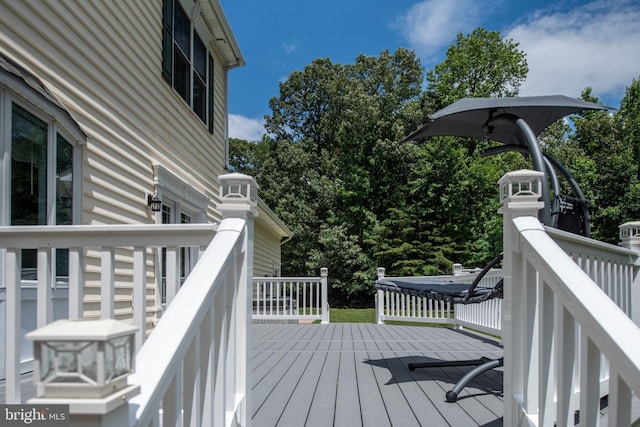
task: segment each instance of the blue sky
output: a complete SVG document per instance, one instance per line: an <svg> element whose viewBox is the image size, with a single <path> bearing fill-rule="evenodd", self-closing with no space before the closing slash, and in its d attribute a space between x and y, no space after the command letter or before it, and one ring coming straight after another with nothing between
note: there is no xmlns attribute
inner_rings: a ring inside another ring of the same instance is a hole
<svg viewBox="0 0 640 427"><path fill-rule="evenodd" d="M246 62L244 67L229 72L229 136L253 141L261 139L265 114L270 114L268 99L279 95L279 82L284 81L294 70L302 70L316 58L329 58L335 63L352 63L360 53L375 57L383 50L395 51L399 47L414 49L427 70L444 59L447 48L454 42L458 33L468 34L479 26L500 32L504 39L513 39L526 54L530 71L527 80L521 88L521 95L562 94L578 98L585 87L591 86L595 95L610 106L618 107L626 87L640 76L640 0L538 0L530 1L508 0L270 0L220 0Z"/></svg>

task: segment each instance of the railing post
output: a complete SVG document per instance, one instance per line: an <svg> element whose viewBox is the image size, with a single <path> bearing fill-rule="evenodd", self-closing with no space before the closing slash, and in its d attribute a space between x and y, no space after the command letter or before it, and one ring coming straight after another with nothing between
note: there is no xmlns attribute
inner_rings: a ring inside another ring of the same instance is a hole
<svg viewBox="0 0 640 427"><path fill-rule="evenodd" d="M322 317L321 324L329 324L329 316L328 293L328 268L324 267L325 268L321 268L321 295L322 313Z"/></svg>
<svg viewBox="0 0 640 427"><path fill-rule="evenodd" d="M219 176L220 184L220 195L221 203L216 206L221 213L223 219L239 218L246 220L245 241L244 248L245 254L238 278L239 286L235 300L238 305L231 310L234 316L231 320L235 325L235 337L228 337L235 342L235 346L228 344L235 349L234 366L234 378L228 378L227 382L231 381L235 384L234 397L244 396L234 417L241 426L251 426L251 375L249 361L251 344L252 300L254 244L254 218L258 216L257 206L258 192L258 185L253 177L237 173L231 173Z"/></svg>
<svg viewBox="0 0 640 427"><path fill-rule="evenodd" d="M377 290L375 302L375 318L376 324L384 324L384 299L383 301L384 296L384 292L381 290ZM377 270L377 274L378 280L384 279L386 269L383 267L379 267Z"/></svg>
<svg viewBox="0 0 640 427"><path fill-rule="evenodd" d="M134 370L135 335L137 328L126 323L110 319L100 320L62 320L49 324L27 334L27 338L34 341L34 378L37 390L37 397L29 400L28 404L40 407L47 407L46 414L39 415L42 421L67 418L71 427L89 426L98 427L125 426L129 424L129 399L139 394L140 386L127 384L127 378ZM58 413L65 410L65 406L53 408L57 405L68 405L68 413ZM76 363L68 363L72 359Z"/></svg>
<svg viewBox="0 0 640 427"><path fill-rule="evenodd" d="M452 266L452 272L453 276L458 276L462 274L463 274L463 265L459 263L454 263Z"/></svg>
<svg viewBox="0 0 640 427"><path fill-rule="evenodd" d="M636 251L638 255L636 262L637 267L633 277L633 281L631 285L631 318L636 325L640 326L640 221L636 221L634 222L628 222L619 226L620 232L620 237L619 246Z"/></svg>
<svg viewBox="0 0 640 427"><path fill-rule="evenodd" d="M536 345L533 335L533 319L536 302L535 297L535 289L527 289L536 283L527 283L527 269L519 245L519 237L514 230L513 219L522 216L533 216L537 218L539 210L545 207L544 201L540 201L542 194L542 172L521 170L505 174L499 181L501 207L499 211L503 216L503 241L504 255L503 262L504 284L504 295L502 313L502 325L504 349L504 380L505 412L504 417L505 425L519 425L518 421L522 414L522 408L532 414L536 413L538 408L529 408L527 400L528 370L531 353ZM526 298L533 294L534 298Z"/></svg>

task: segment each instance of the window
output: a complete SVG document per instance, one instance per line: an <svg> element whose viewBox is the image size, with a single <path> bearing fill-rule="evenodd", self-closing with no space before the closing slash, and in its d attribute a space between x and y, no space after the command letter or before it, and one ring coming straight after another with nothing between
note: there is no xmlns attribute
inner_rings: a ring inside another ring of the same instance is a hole
<svg viewBox="0 0 640 427"><path fill-rule="evenodd" d="M158 164L153 165L155 180L157 184L156 190L162 202L161 214L156 216L156 222L166 224L174 224L205 223L207 218L206 214L208 207L208 197L194 188L175 174L165 167ZM198 248L188 247L181 247L178 252L177 267L181 284L193 268L198 258ZM157 260L160 267L159 274L162 279L160 285L158 303L165 304L167 295L166 280L167 275L166 262L166 251L163 247L157 254Z"/></svg>
<svg viewBox="0 0 640 427"><path fill-rule="evenodd" d="M194 267L197 259L197 248L189 247L180 247L178 254L178 272L180 280L180 286L184 283L185 279ZM179 215L179 224L188 224L192 223L192 216L188 213L182 212L178 215L176 215L178 211L181 207L176 203L166 197L163 201L161 217L163 224L169 224L176 223ZM167 288L166 284L167 270L167 261L166 248L161 248L160 256L161 260L161 274L162 278L161 289L161 300L162 304L166 304L167 300Z"/></svg>
<svg viewBox="0 0 640 427"><path fill-rule="evenodd" d="M72 223L73 178L73 146L58 134L55 139L55 148L49 142L49 124L17 105L12 103L11 122L11 199L10 225L44 225L51 224L64 225ZM37 279L37 249L24 249L22 255L22 277L27 280ZM68 249L56 249L55 265L56 277L61 278L68 276ZM48 158L51 151L56 153L54 176L50 175ZM49 215L48 202L50 192L55 200L55 209ZM55 186L51 191L48 184L50 180L55 180Z"/></svg>
<svg viewBox="0 0 640 427"><path fill-rule="evenodd" d="M178 0L164 0L163 15L163 77L191 108L208 128L209 132L213 134L213 118L214 104L213 87L214 61L205 44Z"/></svg>
<svg viewBox="0 0 640 427"><path fill-rule="evenodd" d="M86 141L86 136L67 111L36 76L0 52L0 152L6 153L5 161L0 163L0 184L6 191L0 194L0 226L62 225L78 223L80 210L78 204L80 168L80 145ZM37 249L27 249L22 251L22 280L37 280ZM52 259L52 267L58 280L64 281L68 275L68 249L60 248L55 250Z"/></svg>
<svg viewBox="0 0 640 427"><path fill-rule="evenodd" d="M10 193L7 216L9 225L67 225L73 223L74 179L74 146L60 133L52 120L46 121L15 102L4 104L10 107L10 140L3 142L10 147L11 159L9 171L2 172L3 180L8 174ZM37 249L25 249L22 253L22 279L27 280L37 280ZM68 249L56 249L54 260L55 274L58 280L64 280L68 275Z"/></svg>

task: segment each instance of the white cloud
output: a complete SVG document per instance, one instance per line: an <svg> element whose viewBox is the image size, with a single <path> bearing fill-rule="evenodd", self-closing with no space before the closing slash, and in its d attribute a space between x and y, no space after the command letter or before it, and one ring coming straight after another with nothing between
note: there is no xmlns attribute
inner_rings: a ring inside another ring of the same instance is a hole
<svg viewBox="0 0 640 427"><path fill-rule="evenodd" d="M529 70L527 81L521 86L521 95L564 94L568 96L578 97L583 89L588 86L593 88L593 94L604 100L621 99L627 86L640 75L640 4L635 1L616 1L598 0L567 11L561 12L539 12L528 20L501 34L505 37L520 43L519 48L526 53Z"/></svg>
<svg viewBox="0 0 640 427"><path fill-rule="evenodd" d="M421 56L430 56L444 47L452 44L455 40L458 33L465 33L481 24L481 3L473 0L427 0L414 5L403 15L399 18L396 24L399 30L408 41L410 46Z"/></svg>
<svg viewBox="0 0 640 427"><path fill-rule="evenodd" d="M298 45L293 43L287 43L285 42L281 44L285 52L290 55L298 50Z"/></svg>
<svg viewBox="0 0 640 427"><path fill-rule="evenodd" d="M254 142L255 141L259 141L266 132L264 125L264 121L260 119L253 119L234 114L229 114L229 137L241 139Z"/></svg>

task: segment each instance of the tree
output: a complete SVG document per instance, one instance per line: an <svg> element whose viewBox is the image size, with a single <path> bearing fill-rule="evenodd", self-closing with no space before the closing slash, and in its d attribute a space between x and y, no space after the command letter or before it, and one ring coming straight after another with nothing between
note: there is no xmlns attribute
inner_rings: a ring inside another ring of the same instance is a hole
<svg viewBox="0 0 640 427"><path fill-rule="evenodd" d="M427 91L439 101L438 109L466 97L499 97L514 96L518 94L520 86L525 79L528 72L528 66L523 51L518 50L519 44L510 39L504 41L498 32L477 28L466 37L461 34L457 36L455 44L448 48L445 60L427 72Z"/></svg>
<svg viewBox="0 0 640 427"><path fill-rule="evenodd" d="M335 132L339 125L343 110L347 107L343 102L343 94L347 85L347 80L344 66L337 64L333 64L329 58L315 60L302 71L294 71L285 82L280 83L280 96L269 99L269 104L272 114L265 116L265 128L274 136L276 141L287 139L300 144L309 144L308 149L314 148L317 154L323 149L331 149L333 144Z"/></svg>
<svg viewBox="0 0 640 427"><path fill-rule="evenodd" d="M268 155L269 144L270 138L265 134L260 142L256 143L234 138L229 138L229 164L232 171L249 175L256 177L259 175L261 166Z"/></svg>
<svg viewBox="0 0 640 427"><path fill-rule="evenodd" d="M345 304L363 300L358 293L371 293L370 278L375 272L370 251L366 242L381 215L392 205L403 202L402 187L408 178L416 156L416 145L399 143L406 133L420 124L422 117L420 106L424 71L414 53L404 48L394 52L382 51L378 57L359 55L353 64L335 65L328 59L316 59L302 71L296 71L280 85L280 96L270 100L271 115L266 116L266 128L273 138L270 144L269 159L262 167L259 182L263 197L295 232L294 240L283 247L283 252L295 251L297 260L284 257L283 272L287 274L302 274L305 267L309 272L323 266L329 267ZM320 249L335 251L335 256L322 255ZM294 152L303 160L293 160ZM316 265L320 260L332 265ZM289 197L288 202L283 204L282 197ZM353 272L345 266L357 268ZM299 190L292 192L290 185Z"/></svg>
<svg viewBox="0 0 640 427"><path fill-rule="evenodd" d="M630 168L635 171L636 181L640 181L640 80L634 79L631 84L626 90L625 95L621 102L620 108L616 115L617 124L624 144L630 149L631 155Z"/></svg>
<svg viewBox="0 0 640 427"><path fill-rule="evenodd" d="M452 262L480 265L493 258L501 249L501 224L496 215L497 204L496 181L507 171L526 164L521 156L510 153L487 158L480 155L481 151L490 144L486 141L457 138L431 138L425 144L423 165L416 173L415 182L424 198L415 202L429 219L429 229L436 231L427 237L435 240L441 273L448 272ZM525 55L512 40L503 40L498 32L493 32L478 28L467 36L458 35L455 44L449 47L445 60L427 72L427 86L422 103L439 109L465 97L499 97L516 95L528 71Z"/></svg>

